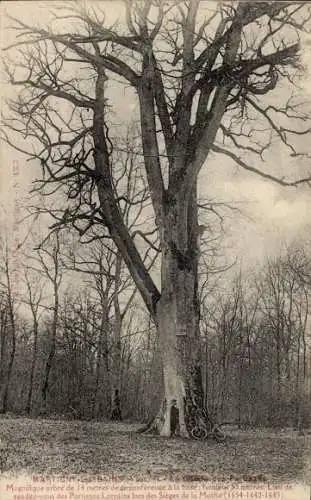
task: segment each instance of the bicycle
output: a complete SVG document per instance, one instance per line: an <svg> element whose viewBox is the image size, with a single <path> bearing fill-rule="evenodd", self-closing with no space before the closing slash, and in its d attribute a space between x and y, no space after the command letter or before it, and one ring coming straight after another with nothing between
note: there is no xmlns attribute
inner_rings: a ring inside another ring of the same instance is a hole
<svg viewBox="0 0 311 500"><path fill-rule="evenodd" d="M226 440L226 436L224 432L220 428L217 424L212 422L207 413L204 409L194 408L191 416L192 424L190 433L193 438L197 440L202 440L210 438L215 439L218 443L222 443Z"/></svg>

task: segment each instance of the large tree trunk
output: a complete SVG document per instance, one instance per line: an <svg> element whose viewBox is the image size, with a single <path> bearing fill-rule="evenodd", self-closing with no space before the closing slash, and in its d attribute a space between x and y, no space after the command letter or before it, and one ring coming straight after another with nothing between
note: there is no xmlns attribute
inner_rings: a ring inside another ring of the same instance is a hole
<svg viewBox="0 0 311 500"><path fill-rule="evenodd" d="M208 434L209 420L204 408L204 396L201 372L201 362L199 324L200 317L198 293L198 260L199 256L197 222L196 194L194 191L188 204L181 195L166 215L161 236L162 256L161 285L161 297L157 305L157 326L162 357L164 389L164 398L158 414L149 428L163 436L169 436L176 434L185 437L199 437L194 434L199 430L204 438Z"/></svg>

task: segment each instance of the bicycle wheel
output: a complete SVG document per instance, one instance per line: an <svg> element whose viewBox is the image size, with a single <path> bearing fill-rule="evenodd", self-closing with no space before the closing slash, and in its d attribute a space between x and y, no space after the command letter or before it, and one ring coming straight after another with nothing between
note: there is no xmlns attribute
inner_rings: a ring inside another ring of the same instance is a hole
<svg viewBox="0 0 311 500"><path fill-rule="evenodd" d="M214 427L211 433L213 438L218 442L224 442L226 440L226 436L218 427Z"/></svg>
<svg viewBox="0 0 311 500"><path fill-rule="evenodd" d="M206 439L207 435L207 430L204 428L199 426L195 426L191 431L191 436L195 439L199 440Z"/></svg>

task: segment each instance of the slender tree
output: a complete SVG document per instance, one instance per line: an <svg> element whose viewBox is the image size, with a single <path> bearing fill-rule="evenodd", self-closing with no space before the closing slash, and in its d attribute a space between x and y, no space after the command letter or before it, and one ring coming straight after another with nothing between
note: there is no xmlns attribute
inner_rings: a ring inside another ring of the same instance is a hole
<svg viewBox="0 0 311 500"><path fill-rule="evenodd" d="M51 322L47 323L48 351L41 389L43 402L46 402L49 385L50 374L55 356L58 325L59 321L60 295L60 287L63 277L63 271L61 263L61 235L59 229L37 248L30 258L29 268L31 269L46 279L51 289L51 304L46 308L51 310L52 314Z"/></svg>
<svg viewBox="0 0 311 500"><path fill-rule="evenodd" d="M42 169L41 188L46 192L60 188L67 193L68 205L62 217L57 213L59 224L73 222L83 234L96 221L105 226L119 251L156 325L162 357L164 389L163 403L151 427L162 435L171 436L171 408L178 412L180 435L190 436L199 416L201 425L208 427L208 417L205 412L200 363L198 276L199 251L198 238L197 180L202 167L214 154L225 155L242 168L283 185L299 185L304 179L287 180L255 165L276 138L289 155L298 156L296 136L309 133L308 113L297 102L296 95L287 97L278 105L273 99L280 99L278 91L283 81L290 89L299 71L299 32L309 30L310 5L287 2L245 2L210 4L196 0L169 2L162 0L126 0L118 23L109 26L103 11L69 6L64 16L58 15L50 29L28 26L17 20L18 40L15 46L20 48L16 70L8 63L8 73L12 84L20 87L19 96L10 106L12 113L6 123L10 134L15 131L32 143L30 150L25 144L6 137L8 142L34 159L39 159ZM119 146L111 131L113 98L109 99L109 89L113 86L129 89L129 99L135 99L138 105L143 162L161 248L161 292L143 261L140 248L133 239L122 214L122 201L115 190L113 160ZM64 21L70 21L70 29L64 29Z"/></svg>
<svg viewBox="0 0 311 500"><path fill-rule="evenodd" d="M3 386L5 374L6 352L7 337L8 329L8 316L7 297L6 293L1 289L0 298L0 378L1 394Z"/></svg>
<svg viewBox="0 0 311 500"><path fill-rule="evenodd" d="M3 274L3 281L1 280L0 284L2 295L5 299L5 310L2 309L2 318L1 325L2 329L1 342L1 364L3 361L3 367L7 362L6 370L2 368L1 371L2 378L1 382L2 388L2 398L0 410L0 413L6 413L8 408L8 403L10 391L10 387L14 361L16 352L17 333L16 320L16 312L17 306L16 293L13 282L16 277L10 257L10 249L7 239L4 244L1 268L0 268Z"/></svg>
<svg viewBox="0 0 311 500"><path fill-rule="evenodd" d="M35 374L38 354L38 347L39 325L40 313L39 308L42 304L43 294L43 286L40 282L35 284L34 279L26 269L25 274L25 281L27 289L27 297L24 302L27 304L30 309L32 318L33 332L33 345L31 365L30 372L29 385L25 410L28 415L30 415L32 411L33 401L33 394Z"/></svg>

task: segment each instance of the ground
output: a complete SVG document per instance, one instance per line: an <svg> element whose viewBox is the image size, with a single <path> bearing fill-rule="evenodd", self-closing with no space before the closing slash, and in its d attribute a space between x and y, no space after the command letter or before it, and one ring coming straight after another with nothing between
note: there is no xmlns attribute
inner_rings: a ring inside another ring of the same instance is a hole
<svg viewBox="0 0 311 500"><path fill-rule="evenodd" d="M299 436L297 432L288 430L272 431L268 429L240 431L231 429L227 431L229 435L225 445L212 440L200 441L177 438L167 439L136 433L139 425L128 423L73 421L3 417L0 421L0 473L5 474L38 474L62 477L74 477L78 475L93 480L114 478L144 480L164 479L190 481L207 480L222 481L299 482L306 480L308 458L309 454L308 447L310 436Z"/></svg>

